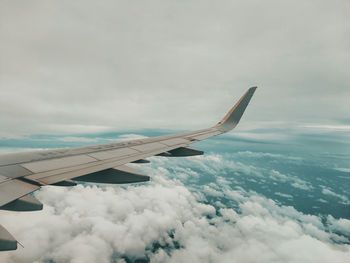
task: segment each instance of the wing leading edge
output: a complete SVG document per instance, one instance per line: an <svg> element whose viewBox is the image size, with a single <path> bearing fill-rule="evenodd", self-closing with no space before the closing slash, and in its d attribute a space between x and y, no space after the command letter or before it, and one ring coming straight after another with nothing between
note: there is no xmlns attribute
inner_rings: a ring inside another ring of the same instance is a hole
<svg viewBox="0 0 350 263"><path fill-rule="evenodd" d="M118 184L148 181L150 177L124 165L128 163L145 163L150 162L144 158L152 156L179 157L202 155L204 152L187 146L192 143L225 133L236 127L240 120L257 87L251 87L230 110L219 123L210 128L189 132L151 138L83 147L68 148L56 150L40 151L26 153L5 155L0 156L0 209L15 211L33 211L42 209L42 204L29 194L46 185L69 186L77 185L75 181ZM17 249L17 241L9 232L0 225L0 251Z"/></svg>

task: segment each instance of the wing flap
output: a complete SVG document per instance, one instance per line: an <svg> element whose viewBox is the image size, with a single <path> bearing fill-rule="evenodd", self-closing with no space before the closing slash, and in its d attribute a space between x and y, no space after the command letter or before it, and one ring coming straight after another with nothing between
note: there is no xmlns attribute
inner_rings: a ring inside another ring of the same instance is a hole
<svg viewBox="0 0 350 263"><path fill-rule="evenodd" d="M32 172L31 172L20 165L16 164L18 165L13 165L1 166L0 169L0 175L8 177L13 178L24 176L32 174Z"/></svg>
<svg viewBox="0 0 350 263"><path fill-rule="evenodd" d="M2 206L15 200L32 192L40 188L40 186L31 184L26 182L15 179L11 179L13 180L6 181L0 184L0 206Z"/></svg>
<svg viewBox="0 0 350 263"><path fill-rule="evenodd" d="M162 141L160 142L168 146L172 146L180 144L189 144L190 142L189 140L182 138L173 138L175 139L164 140L166 141Z"/></svg>
<svg viewBox="0 0 350 263"><path fill-rule="evenodd" d="M95 158L85 155L78 155L74 156L60 158L33 162L20 165L34 173L38 173L57 169L66 167L70 167L89 163L94 162L97 160Z"/></svg>
<svg viewBox="0 0 350 263"><path fill-rule="evenodd" d="M170 147L161 144L163 148L153 151L149 151L144 153L140 152L131 156L118 157L86 164L73 167L64 168L37 174L30 175L25 177L30 180L37 181L45 185L54 184L58 182L99 171L119 166L128 163L141 159L156 155L160 153L168 151L177 148L187 146L186 144L177 145Z"/></svg>
<svg viewBox="0 0 350 263"><path fill-rule="evenodd" d="M91 156L96 159L101 160L105 160L117 157L123 157L137 153L139 152L135 150L130 148L119 148L119 149L104 151L89 154L90 157Z"/></svg>
<svg viewBox="0 0 350 263"><path fill-rule="evenodd" d="M73 179L77 181L89 182L98 183L119 184L132 183L149 181L150 177L143 174L136 170L125 165L112 168L93 173L74 178Z"/></svg>
<svg viewBox="0 0 350 263"><path fill-rule="evenodd" d="M155 142L151 143L142 144L135 146L131 147L131 148L140 152L146 152L153 151L155 150L164 148L165 145L159 142Z"/></svg>

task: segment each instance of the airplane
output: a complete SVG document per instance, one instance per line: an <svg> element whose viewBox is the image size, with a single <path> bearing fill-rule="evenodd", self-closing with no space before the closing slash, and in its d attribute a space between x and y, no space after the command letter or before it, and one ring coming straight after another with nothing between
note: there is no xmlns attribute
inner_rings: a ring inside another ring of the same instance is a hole
<svg viewBox="0 0 350 263"><path fill-rule="evenodd" d="M67 148L1 155L0 160L0 209L12 211L37 211L43 209L43 204L31 194L45 185L64 186L75 186L79 182L85 182L115 184L135 183L149 181L150 177L124 164L131 163L145 163L149 162L146 158L151 156L182 157L201 155L205 153L187 145L228 132L237 126L257 87L250 87L245 93L224 117L221 121L214 126L209 128L188 132L150 138L81 147ZM0 251L16 250L18 241L0 224Z"/></svg>

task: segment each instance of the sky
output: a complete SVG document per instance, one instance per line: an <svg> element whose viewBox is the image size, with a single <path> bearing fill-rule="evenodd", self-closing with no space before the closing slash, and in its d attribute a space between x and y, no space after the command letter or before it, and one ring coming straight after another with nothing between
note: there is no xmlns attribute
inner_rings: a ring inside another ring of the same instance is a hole
<svg viewBox="0 0 350 263"><path fill-rule="evenodd" d="M259 86L244 122L247 129L258 127L296 127L308 125L314 127L350 129L349 106L350 93L348 68L350 68L350 2L346 0L311 0L302 2L269 0L265 1L180 1L35 1L1 0L0 5L0 117L1 127L0 136L6 137L33 134L44 134L83 133L143 128L190 129L203 128L215 124L244 92L248 87Z"/></svg>
<svg viewBox="0 0 350 263"><path fill-rule="evenodd" d="M0 253L0 262L15 263L174 262L262 262L304 262L345 263L350 257L350 142L350 74L350 0L267 1L160 1L116 1L0 0L0 154L24 151L78 146L149 137L206 127L216 124L250 86L259 86L239 125L233 132L195 144L206 155L188 158L151 157L151 164L131 165L151 177L151 182L127 185L79 184L75 187L43 187L33 195L45 205L43 211L23 213L0 211L1 222L24 246L15 251Z"/></svg>

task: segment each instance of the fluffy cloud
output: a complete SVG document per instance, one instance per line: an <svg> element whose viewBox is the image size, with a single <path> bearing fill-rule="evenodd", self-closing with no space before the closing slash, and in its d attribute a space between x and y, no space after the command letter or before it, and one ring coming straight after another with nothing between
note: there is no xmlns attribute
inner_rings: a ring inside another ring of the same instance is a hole
<svg viewBox="0 0 350 263"><path fill-rule="evenodd" d="M336 231L339 233L343 233L348 236L350 237L350 220L341 218L342 219L337 220L333 217L330 214L327 218L327 221L330 226L330 229L334 230L332 231Z"/></svg>
<svg viewBox="0 0 350 263"><path fill-rule="evenodd" d="M172 175L169 169L143 166L142 170L152 174L152 181L146 184L123 186L103 186L81 185L71 188L45 187L34 195L45 204L43 212L24 213L2 212L2 224L12 232L26 247L17 251L0 254L0 262L43 262L51 260L55 262L132 262L138 259L153 262L255 262L258 258L260 262L346 262L350 255L350 245L337 243L332 240L345 241L338 233L348 226L348 220L339 220L329 217L328 222L337 233L328 230L319 217L300 213L292 207L280 206L271 200L253 193L246 192L241 188L231 190L224 178L218 178L222 192L226 197L238 203L238 208L234 210L228 206L218 208L200 201L202 193L191 191L176 179L171 179ZM210 184L207 189L210 195L217 192L218 185ZM152 158L162 163L162 158ZM191 162L196 163L196 157ZM219 158L214 156L206 158Z"/></svg>

